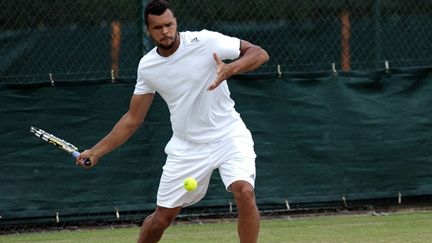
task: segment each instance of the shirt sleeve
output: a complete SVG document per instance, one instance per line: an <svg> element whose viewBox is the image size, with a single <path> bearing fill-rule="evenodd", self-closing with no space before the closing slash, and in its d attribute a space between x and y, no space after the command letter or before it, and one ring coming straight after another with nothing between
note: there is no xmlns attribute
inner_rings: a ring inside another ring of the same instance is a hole
<svg viewBox="0 0 432 243"><path fill-rule="evenodd" d="M154 88L151 87L149 83L145 80L144 76L140 70L142 68L141 61L139 67L138 65L137 75L137 79L134 92L132 92L136 95L140 95L149 93L153 93L154 95L155 91Z"/></svg>
<svg viewBox="0 0 432 243"><path fill-rule="evenodd" d="M240 46L241 40L238 38L229 36L216 32L205 30L201 31L205 37L207 46L212 52L217 54L221 60L232 59L237 59L240 55Z"/></svg>

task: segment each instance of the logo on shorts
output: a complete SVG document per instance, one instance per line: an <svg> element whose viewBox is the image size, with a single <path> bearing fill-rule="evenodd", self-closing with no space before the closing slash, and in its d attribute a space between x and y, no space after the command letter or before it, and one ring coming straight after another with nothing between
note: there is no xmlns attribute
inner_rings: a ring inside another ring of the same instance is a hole
<svg viewBox="0 0 432 243"><path fill-rule="evenodd" d="M253 173L252 175L251 173L250 178L254 180L255 179L255 175Z"/></svg>

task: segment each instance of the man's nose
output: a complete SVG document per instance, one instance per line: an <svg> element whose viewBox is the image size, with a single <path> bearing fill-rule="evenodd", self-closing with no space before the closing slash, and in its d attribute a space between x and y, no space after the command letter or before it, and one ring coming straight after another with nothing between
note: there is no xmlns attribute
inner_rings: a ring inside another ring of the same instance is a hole
<svg viewBox="0 0 432 243"><path fill-rule="evenodd" d="M167 33L168 35L168 28L167 27L163 27L162 30L162 34L166 35Z"/></svg>

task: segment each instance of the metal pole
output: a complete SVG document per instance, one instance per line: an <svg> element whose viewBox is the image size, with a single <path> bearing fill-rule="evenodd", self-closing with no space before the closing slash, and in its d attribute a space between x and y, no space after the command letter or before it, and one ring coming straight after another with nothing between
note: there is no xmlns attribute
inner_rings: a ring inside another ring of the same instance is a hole
<svg viewBox="0 0 432 243"><path fill-rule="evenodd" d="M121 39L121 24L118 20L114 20L111 24L111 58L112 82L114 82L115 78L119 78L119 61L120 57Z"/></svg>

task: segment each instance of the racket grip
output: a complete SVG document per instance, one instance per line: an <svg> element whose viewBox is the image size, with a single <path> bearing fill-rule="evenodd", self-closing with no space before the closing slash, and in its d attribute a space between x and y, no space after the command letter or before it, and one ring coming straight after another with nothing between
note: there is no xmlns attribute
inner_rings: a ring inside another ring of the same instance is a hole
<svg viewBox="0 0 432 243"><path fill-rule="evenodd" d="M74 151L73 150L72 155L75 159L79 157L80 153L78 151ZM84 160L84 165L86 166L90 166L91 164L90 158L89 160L88 158Z"/></svg>

